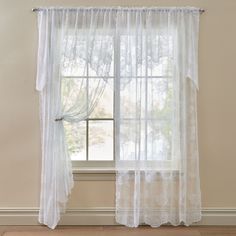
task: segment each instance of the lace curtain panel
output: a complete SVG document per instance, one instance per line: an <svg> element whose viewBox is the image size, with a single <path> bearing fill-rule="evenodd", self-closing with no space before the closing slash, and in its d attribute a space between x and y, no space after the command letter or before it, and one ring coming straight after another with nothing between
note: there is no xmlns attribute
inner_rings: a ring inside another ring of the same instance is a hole
<svg viewBox="0 0 236 236"><path fill-rule="evenodd" d="M64 211L67 200L73 186L72 166L67 146L64 127L65 123L78 123L86 119L95 108L108 84L107 80L115 63L115 102L114 111L115 133L116 187L116 222L132 227L145 223L155 227L168 222L174 225L182 223L188 225L201 219L201 201L198 158L196 94L198 87L198 45L199 9L191 7L178 8L45 8L38 10L38 28L39 32L38 51L38 66L36 88L40 93L40 106L42 149L42 168L39 222L45 224L51 228L55 228L60 219L60 213ZM87 65L98 78L95 85L90 86L86 75ZM75 78L79 75L85 79L79 80Z"/></svg>

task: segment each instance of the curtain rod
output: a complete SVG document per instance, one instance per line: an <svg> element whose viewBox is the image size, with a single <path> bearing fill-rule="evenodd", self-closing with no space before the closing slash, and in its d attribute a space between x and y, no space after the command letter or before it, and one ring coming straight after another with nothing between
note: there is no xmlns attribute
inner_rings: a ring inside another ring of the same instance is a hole
<svg viewBox="0 0 236 236"><path fill-rule="evenodd" d="M160 10L169 11L173 9L177 9L188 10L196 10L198 9L184 8L166 8L162 7L158 8L157 7L151 8L152 7L148 8L149 7L145 8L140 7L134 8L135 7L127 8L129 7L120 8L116 7L118 8L110 7L112 8L107 7L95 8L91 7L77 8L60 8L62 7L54 8L50 7L48 8L33 8L32 11L35 12L42 11L46 9L51 9L60 10L67 9L71 11L74 11L78 9L93 9L97 10L102 9L107 10L105 9L118 10L130 10L128 9L134 10L138 9L149 10ZM205 9L201 9L200 7L199 11L201 14L205 12Z"/></svg>

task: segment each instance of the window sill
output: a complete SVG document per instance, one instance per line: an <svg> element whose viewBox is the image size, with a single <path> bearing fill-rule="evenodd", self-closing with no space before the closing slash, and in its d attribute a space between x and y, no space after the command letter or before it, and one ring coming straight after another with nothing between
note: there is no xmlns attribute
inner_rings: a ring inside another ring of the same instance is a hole
<svg viewBox="0 0 236 236"><path fill-rule="evenodd" d="M73 177L75 181L115 181L115 175L116 173L115 168L92 168L84 167L82 168L73 168Z"/></svg>
<svg viewBox="0 0 236 236"><path fill-rule="evenodd" d="M73 168L73 177L75 181L115 181L116 177L116 172L115 168L110 167L108 168L93 168L83 167L81 168ZM160 170L159 174L160 173L167 172L172 172L172 173L176 179L177 178L180 177L178 176L183 174L178 170L170 170L166 169L168 170Z"/></svg>
<svg viewBox="0 0 236 236"><path fill-rule="evenodd" d="M81 168L73 168L73 174L115 174L116 172L115 168L91 168L83 167Z"/></svg>

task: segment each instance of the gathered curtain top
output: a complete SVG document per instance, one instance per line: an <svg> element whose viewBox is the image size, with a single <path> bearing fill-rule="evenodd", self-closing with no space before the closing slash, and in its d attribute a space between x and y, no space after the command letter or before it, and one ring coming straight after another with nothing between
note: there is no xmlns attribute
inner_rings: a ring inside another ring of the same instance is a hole
<svg viewBox="0 0 236 236"><path fill-rule="evenodd" d="M142 12L149 11L168 12L174 12L172 11L183 12L196 12L196 13L200 12L200 13L204 11L203 9L196 7L192 7L188 6L184 7L123 7L117 6L119 7L42 7L34 8L33 11L144 11Z"/></svg>

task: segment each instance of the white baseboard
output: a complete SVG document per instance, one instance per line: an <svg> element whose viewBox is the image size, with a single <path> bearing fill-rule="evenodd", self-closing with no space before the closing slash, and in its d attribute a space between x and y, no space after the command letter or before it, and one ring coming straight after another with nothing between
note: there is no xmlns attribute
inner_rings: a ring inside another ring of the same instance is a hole
<svg viewBox="0 0 236 236"><path fill-rule="evenodd" d="M87 208L85 209L69 209L66 213L62 215L62 218L59 225L116 225L114 214L115 215L114 208ZM39 225L37 220L38 216L38 208L0 208L0 225ZM204 208L202 211L202 221L194 225L236 225L236 208Z"/></svg>

